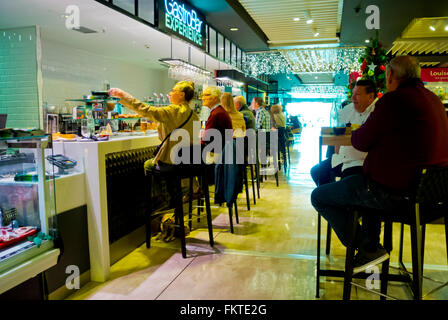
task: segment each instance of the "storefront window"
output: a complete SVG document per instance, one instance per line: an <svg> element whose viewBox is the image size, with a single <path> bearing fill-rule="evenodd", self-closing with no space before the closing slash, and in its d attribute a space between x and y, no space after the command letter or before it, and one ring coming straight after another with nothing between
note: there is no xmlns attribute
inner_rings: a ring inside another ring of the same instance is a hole
<svg viewBox="0 0 448 320"><path fill-rule="evenodd" d="M246 55L245 51L244 53L243 51L242 54L241 67L242 71L245 71Z"/></svg>
<svg viewBox="0 0 448 320"><path fill-rule="evenodd" d="M231 62L230 59L230 52L231 54L230 50L231 46L230 48L230 41L227 39L225 39L225 61L229 63Z"/></svg>
<svg viewBox="0 0 448 320"><path fill-rule="evenodd" d="M237 68L240 68L241 70L241 49L239 48L237 48L237 54L236 52L237 57L236 64Z"/></svg>
<svg viewBox="0 0 448 320"><path fill-rule="evenodd" d="M113 0L112 3L116 6L135 15L135 0Z"/></svg>
<svg viewBox="0 0 448 320"><path fill-rule="evenodd" d="M155 23L155 14L154 9L155 5L154 0L139 0L138 3L138 16L144 20L153 24Z"/></svg>
<svg viewBox="0 0 448 320"><path fill-rule="evenodd" d="M217 36L216 32L213 28L209 27L209 54L215 57L217 56L216 47L217 49Z"/></svg>
<svg viewBox="0 0 448 320"><path fill-rule="evenodd" d="M224 60L224 37L220 34L218 32L218 59L223 60Z"/></svg>
<svg viewBox="0 0 448 320"><path fill-rule="evenodd" d="M238 65L237 64L237 53L236 46L233 42L231 45L231 64L234 66Z"/></svg>

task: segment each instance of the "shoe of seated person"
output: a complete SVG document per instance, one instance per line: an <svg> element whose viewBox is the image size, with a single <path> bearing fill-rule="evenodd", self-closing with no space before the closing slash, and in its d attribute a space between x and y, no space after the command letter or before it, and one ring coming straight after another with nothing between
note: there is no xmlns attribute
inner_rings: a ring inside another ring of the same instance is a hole
<svg viewBox="0 0 448 320"><path fill-rule="evenodd" d="M371 252L364 250L359 250L354 259L354 265L353 274L355 274L366 271L368 269L381 263L385 261L390 257L387 251L379 244L375 252Z"/></svg>

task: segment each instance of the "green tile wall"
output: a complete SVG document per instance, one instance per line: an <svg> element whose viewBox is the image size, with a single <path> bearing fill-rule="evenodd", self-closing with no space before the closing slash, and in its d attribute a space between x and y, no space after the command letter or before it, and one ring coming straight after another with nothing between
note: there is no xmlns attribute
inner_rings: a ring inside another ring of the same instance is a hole
<svg viewBox="0 0 448 320"><path fill-rule="evenodd" d="M36 40L36 31L35 27L27 27L23 28L0 30L0 113L8 113L7 127L18 128L39 127L39 105L38 96L37 73Z"/></svg>

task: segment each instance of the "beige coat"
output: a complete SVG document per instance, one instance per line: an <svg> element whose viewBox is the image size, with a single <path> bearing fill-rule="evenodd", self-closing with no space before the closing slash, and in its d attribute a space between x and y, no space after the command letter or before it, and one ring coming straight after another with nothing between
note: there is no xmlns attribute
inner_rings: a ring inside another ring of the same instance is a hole
<svg viewBox="0 0 448 320"><path fill-rule="evenodd" d="M234 112L232 113L228 112L229 115L232 121L232 126L234 134L234 137L244 137L246 133L246 126L245 121L243 115L239 112Z"/></svg>
<svg viewBox="0 0 448 320"><path fill-rule="evenodd" d="M158 130L158 135L161 142L170 133L181 125L189 116L192 110L187 103L179 105L171 105L164 107L156 107L147 105L134 98L123 97L120 101L124 106L136 112L143 117L159 123ZM171 135L165 142L156 156L154 160L155 165L159 161L168 164L173 164L170 158L171 150L182 140L176 141L171 141ZM198 116L193 110L193 114L186 124L181 128L189 132L189 139L188 144L199 144L199 132L193 134L193 125L194 121L200 121ZM186 142L182 141L182 145L186 145ZM198 128L200 129L200 124Z"/></svg>

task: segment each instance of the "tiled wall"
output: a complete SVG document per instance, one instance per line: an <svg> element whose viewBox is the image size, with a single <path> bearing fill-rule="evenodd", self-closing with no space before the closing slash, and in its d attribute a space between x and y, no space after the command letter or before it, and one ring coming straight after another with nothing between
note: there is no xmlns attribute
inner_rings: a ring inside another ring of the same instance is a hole
<svg viewBox="0 0 448 320"><path fill-rule="evenodd" d="M39 110L37 80L36 36L36 31L35 27L20 28L4 30L0 30L0 113L8 113L7 127L21 128L34 127L39 127Z"/></svg>
<svg viewBox="0 0 448 320"><path fill-rule="evenodd" d="M117 60L96 54L85 50L81 50L46 40L43 34L41 41L42 49L43 102L57 107L60 112L70 108L65 99L78 99L88 94L93 90L103 90L105 81L109 83L111 87L118 87L130 93L135 97L140 99L146 96L152 96L153 92L162 93L168 93L175 82L168 78L167 69L157 70L147 68L143 66Z"/></svg>

